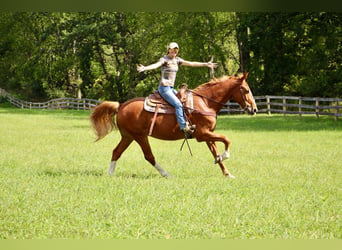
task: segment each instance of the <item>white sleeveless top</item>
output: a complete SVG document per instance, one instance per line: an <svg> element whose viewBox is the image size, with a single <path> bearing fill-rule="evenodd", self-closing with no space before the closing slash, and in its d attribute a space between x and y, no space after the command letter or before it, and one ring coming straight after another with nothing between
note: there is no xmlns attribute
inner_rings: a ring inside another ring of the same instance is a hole
<svg viewBox="0 0 342 250"><path fill-rule="evenodd" d="M174 87L176 76L178 70L178 66L181 65L184 60L182 58L178 57L176 57L172 59L168 56L164 56L166 57L160 58L160 62L162 63L161 70L161 76L160 85L163 86L169 86Z"/></svg>

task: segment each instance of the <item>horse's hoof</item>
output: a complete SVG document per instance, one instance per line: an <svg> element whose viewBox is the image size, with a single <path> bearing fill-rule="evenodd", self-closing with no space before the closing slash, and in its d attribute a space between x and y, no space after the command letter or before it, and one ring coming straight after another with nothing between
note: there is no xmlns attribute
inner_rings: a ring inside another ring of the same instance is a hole
<svg viewBox="0 0 342 250"><path fill-rule="evenodd" d="M231 175L233 174L229 174L225 176L227 177L226 178L236 179L235 178L235 176Z"/></svg>

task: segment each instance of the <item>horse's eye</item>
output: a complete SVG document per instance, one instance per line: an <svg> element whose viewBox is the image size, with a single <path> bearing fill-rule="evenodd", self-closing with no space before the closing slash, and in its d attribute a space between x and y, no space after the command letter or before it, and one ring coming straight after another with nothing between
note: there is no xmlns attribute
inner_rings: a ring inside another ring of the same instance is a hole
<svg viewBox="0 0 342 250"><path fill-rule="evenodd" d="M242 87L242 91L243 89L245 93L248 94L249 93L249 89L245 88L247 87L242 86L241 89Z"/></svg>

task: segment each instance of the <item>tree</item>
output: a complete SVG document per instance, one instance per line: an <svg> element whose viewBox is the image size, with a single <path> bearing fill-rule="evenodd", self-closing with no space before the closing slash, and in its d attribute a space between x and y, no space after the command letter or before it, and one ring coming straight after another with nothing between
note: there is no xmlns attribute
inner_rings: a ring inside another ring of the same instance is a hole
<svg viewBox="0 0 342 250"><path fill-rule="evenodd" d="M68 66L71 60L61 42L62 35L63 13L36 13L16 12L14 13L1 13L0 17L1 23L0 28L3 35L0 42L4 44L0 63L3 74L0 75L1 81L5 88L15 89L17 93L31 100L41 100L50 97L56 97L62 95L66 92L68 84Z"/></svg>
<svg viewBox="0 0 342 250"><path fill-rule="evenodd" d="M188 60L201 61L209 61L213 55L220 66L216 72L218 76L236 71L237 59L236 46L234 42L233 13L142 13L124 13L120 12L102 13L98 12L88 13L51 13L23 12L21 13L1 13L0 17L1 23L0 29L4 35L0 39L3 50L0 63L4 73L0 75L2 86L19 92L29 99L43 99L66 96L75 94L75 89L80 89L83 97L123 101L133 97L147 95L157 88L160 75L158 70L139 74L136 70L136 65L140 63L146 64L153 63L166 54L166 45L172 41L177 41L181 46L181 56ZM191 88L210 79L210 72L206 69L186 68L181 68L177 78L177 83L187 82Z"/></svg>
<svg viewBox="0 0 342 250"><path fill-rule="evenodd" d="M89 13L37 12L1 12L0 19L0 86L30 100L44 100L57 97L74 96L80 91L84 97L106 100L117 100L122 102L135 96L146 96L157 88L160 76L160 70L137 73L136 66L140 63L145 65L153 63L166 54L166 45L175 40L180 46L180 57L192 61L208 61L213 57L219 65L215 72L216 77L246 71L250 72L248 81L256 95L272 94L277 95L342 96L341 44L342 38L342 13L280 13L274 12L268 13L195 12L191 13L175 12L150 13L140 12L93 12ZM176 86L184 82L192 88L210 80L212 72L205 68L180 67L177 77Z"/></svg>
<svg viewBox="0 0 342 250"><path fill-rule="evenodd" d="M239 44L241 69L250 72L250 82L255 82L256 94L260 95L267 94L286 95L329 96L341 96L341 60L341 18L341 13L273 13L238 13L237 32L237 39Z"/></svg>

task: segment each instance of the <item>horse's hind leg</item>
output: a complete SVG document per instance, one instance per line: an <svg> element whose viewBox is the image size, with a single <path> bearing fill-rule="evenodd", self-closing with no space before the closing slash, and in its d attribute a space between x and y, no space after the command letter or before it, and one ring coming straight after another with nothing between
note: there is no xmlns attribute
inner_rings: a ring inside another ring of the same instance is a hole
<svg viewBox="0 0 342 250"><path fill-rule="evenodd" d="M208 141L206 142L208 147L212 153L215 159L215 163L218 163L222 171L222 172L226 177L235 178L227 169L222 162L222 160L217 160L220 159L220 155L219 155L217 147L215 143L216 142Z"/></svg>
<svg viewBox="0 0 342 250"><path fill-rule="evenodd" d="M119 143L114 150L113 150L111 163L108 171L108 175L113 175L115 170L116 162L120 157L121 155L127 148L129 146L133 140L129 138L125 137L122 137Z"/></svg>
<svg viewBox="0 0 342 250"><path fill-rule="evenodd" d="M160 167L160 165L156 162L151 149L147 136L145 136L137 139L135 139L140 146L144 154L145 159L153 166L154 166L163 177L171 177L164 169Z"/></svg>

